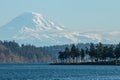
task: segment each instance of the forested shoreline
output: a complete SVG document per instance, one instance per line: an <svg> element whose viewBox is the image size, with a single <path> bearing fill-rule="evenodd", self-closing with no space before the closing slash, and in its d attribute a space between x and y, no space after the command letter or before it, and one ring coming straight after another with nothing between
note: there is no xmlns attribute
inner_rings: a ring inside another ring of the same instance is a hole
<svg viewBox="0 0 120 80"><path fill-rule="evenodd" d="M17 42L13 41L0 41L0 62L51 62L53 61L53 57L52 56L49 52L50 51L48 51L43 47L37 47L33 45L28 44L28 45L23 44L19 45Z"/></svg>
<svg viewBox="0 0 120 80"><path fill-rule="evenodd" d="M80 63L93 62L97 63L98 62L120 62L120 43L118 44L102 44L101 42L97 44L92 43L82 44L79 43L75 45L76 44L67 45L63 45L43 47L37 47L33 45L28 44L28 45L23 44L19 45L17 42L13 41L0 41L0 62L39 62L62 63ZM54 60L57 59L56 61ZM60 54L57 54L58 53Z"/></svg>
<svg viewBox="0 0 120 80"><path fill-rule="evenodd" d="M84 63L82 64L89 62L91 64L92 64L91 62L95 63L104 62L119 62L120 54L120 43L115 45L111 44L112 45L108 45L102 44L101 42L97 44L91 43L90 44L88 48L87 46L84 50L83 48L80 49L77 47L76 46L74 43L71 48L66 47L64 51L60 51L58 57L57 63L65 63L69 64L72 63L70 64L75 63Z"/></svg>

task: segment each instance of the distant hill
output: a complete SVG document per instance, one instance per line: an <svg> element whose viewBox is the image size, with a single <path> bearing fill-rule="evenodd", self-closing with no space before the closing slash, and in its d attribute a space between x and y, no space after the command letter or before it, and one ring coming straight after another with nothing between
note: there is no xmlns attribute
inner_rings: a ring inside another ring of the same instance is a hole
<svg viewBox="0 0 120 80"><path fill-rule="evenodd" d="M52 62L53 60L52 56L48 51L41 47L36 47L32 45L24 45L24 44L20 46L14 41L9 41L11 42L6 41L2 42L1 40L0 45L0 62Z"/></svg>
<svg viewBox="0 0 120 80"><path fill-rule="evenodd" d="M46 47L37 47L33 45L23 45L25 44L19 45L17 42L13 41L0 41L0 62L50 62L55 61L58 55L59 50L60 51L62 51L66 48L64 47L69 47L70 49L71 45L58 45ZM79 49L87 47L89 47L89 46L88 42L87 44L82 44L82 43L80 44L76 44Z"/></svg>
<svg viewBox="0 0 120 80"><path fill-rule="evenodd" d="M0 44L0 62L19 62L23 60L24 59L22 59L17 55L11 51L11 50L7 48L3 45Z"/></svg>
<svg viewBox="0 0 120 80"><path fill-rule="evenodd" d="M66 47L71 48L72 44L70 45L66 45L68 44L64 45L60 45L41 47L37 47L33 45L23 45L25 44L19 45L17 42L13 41L0 41L0 62L52 62L56 60L58 56L59 51L64 51ZM83 44L84 43L80 43L76 44L76 47L80 49L85 49L90 47L90 44L89 43ZM111 45L109 44L103 44L109 46ZM94 44L95 46L98 44Z"/></svg>

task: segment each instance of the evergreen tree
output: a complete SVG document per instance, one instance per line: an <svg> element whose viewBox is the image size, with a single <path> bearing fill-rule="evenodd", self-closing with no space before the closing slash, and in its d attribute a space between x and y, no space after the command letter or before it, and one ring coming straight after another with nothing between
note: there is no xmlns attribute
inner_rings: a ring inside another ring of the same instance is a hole
<svg viewBox="0 0 120 80"><path fill-rule="evenodd" d="M92 63L95 58L96 54L96 50L93 43L90 43L89 55L91 59Z"/></svg>
<svg viewBox="0 0 120 80"><path fill-rule="evenodd" d="M76 62L77 62L77 58L80 56L80 52L78 48L75 48L77 47L73 44L71 48L71 57L73 60L73 62L75 62L75 58L76 58Z"/></svg>
<svg viewBox="0 0 120 80"><path fill-rule="evenodd" d="M67 62L68 58L70 63L70 51L68 47L66 47L64 53L66 61Z"/></svg>
<svg viewBox="0 0 120 80"><path fill-rule="evenodd" d="M102 57L102 60L106 61L106 57L107 58L109 53L107 52L109 51L108 46L104 46L106 47L103 47L103 53L101 57Z"/></svg>
<svg viewBox="0 0 120 80"><path fill-rule="evenodd" d="M116 44L115 53L116 62L119 58L120 56L120 42L117 46Z"/></svg>
<svg viewBox="0 0 120 80"><path fill-rule="evenodd" d="M83 61L85 56L85 54L90 56L92 62L95 61L99 61L97 62L101 61L105 62L106 61L114 61L114 60L118 61L120 57L120 43L115 46L113 45L105 45L104 43L104 45L101 43L97 44L96 48L95 45L96 44L90 43L89 47L86 47L86 49L82 49L82 47L80 52L79 49L73 44L70 50L69 49L67 46L64 51L65 52L59 52L59 56L58 57L61 61L62 62L68 62L68 58L70 63L70 61L75 62L75 58L77 63L78 59L80 59L81 56L81 61ZM5 44L8 42L3 43L8 46L8 44ZM24 49L27 50L27 47L26 49L24 45ZM73 58L72 59L72 60L69 59ZM25 50L24 52L26 52Z"/></svg>
<svg viewBox="0 0 120 80"><path fill-rule="evenodd" d="M83 61L85 56L85 50L83 49L81 49L81 61Z"/></svg>
<svg viewBox="0 0 120 80"><path fill-rule="evenodd" d="M108 52L107 56L111 61L114 57L115 59L114 47L113 45L110 45L110 47L108 47Z"/></svg>
<svg viewBox="0 0 120 80"><path fill-rule="evenodd" d="M89 55L89 50L86 46L85 48L85 54L88 55Z"/></svg>
<svg viewBox="0 0 120 80"><path fill-rule="evenodd" d="M73 60L74 63L75 59L75 58L76 46L73 44L71 48L71 57Z"/></svg>
<svg viewBox="0 0 120 80"><path fill-rule="evenodd" d="M64 53L60 51L59 54L58 58L61 62L62 64L64 61Z"/></svg>
<svg viewBox="0 0 120 80"><path fill-rule="evenodd" d="M97 55L100 61L101 59L102 61L102 57L104 53L103 52L103 44L100 42L97 46Z"/></svg>
<svg viewBox="0 0 120 80"><path fill-rule="evenodd" d="M80 58L81 54L79 48L76 48L75 56L76 58L76 62L78 62L78 58Z"/></svg>

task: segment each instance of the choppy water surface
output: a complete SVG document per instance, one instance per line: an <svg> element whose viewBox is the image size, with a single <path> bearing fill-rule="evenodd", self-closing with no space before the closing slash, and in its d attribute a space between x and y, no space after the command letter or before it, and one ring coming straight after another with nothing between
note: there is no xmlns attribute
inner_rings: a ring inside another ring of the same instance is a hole
<svg viewBox="0 0 120 80"><path fill-rule="evenodd" d="M86 65L88 66L74 65L49 65L33 64L0 64L0 80L120 80L120 66L94 66L96 65L92 66L92 65L90 66Z"/></svg>

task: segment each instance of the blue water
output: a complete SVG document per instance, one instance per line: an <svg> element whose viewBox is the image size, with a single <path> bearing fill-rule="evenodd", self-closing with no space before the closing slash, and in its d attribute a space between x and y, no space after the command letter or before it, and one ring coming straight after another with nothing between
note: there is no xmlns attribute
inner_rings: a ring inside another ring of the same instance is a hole
<svg viewBox="0 0 120 80"><path fill-rule="evenodd" d="M120 66L91 66L93 65L89 66L73 65L50 65L34 64L0 64L0 80L120 80Z"/></svg>

